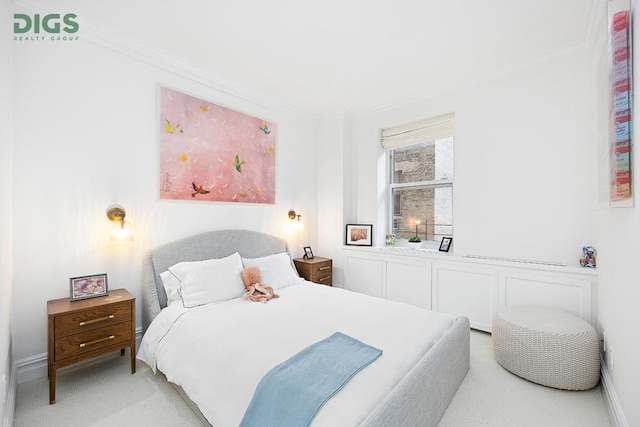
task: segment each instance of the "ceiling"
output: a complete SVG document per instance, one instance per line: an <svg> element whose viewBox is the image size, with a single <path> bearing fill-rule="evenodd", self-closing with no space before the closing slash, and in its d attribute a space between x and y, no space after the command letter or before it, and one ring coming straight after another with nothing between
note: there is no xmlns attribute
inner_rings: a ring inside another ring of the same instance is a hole
<svg viewBox="0 0 640 427"><path fill-rule="evenodd" d="M76 12L81 29L100 28L103 33L118 34L120 38L161 51L209 76L213 80L314 116L321 116L346 111L357 114L387 107L432 94L447 88L484 78L535 61L585 47L595 16L603 12L604 0L338 0L188 0L55 0L40 4L28 1L17 1L16 10L24 6L63 13Z"/></svg>

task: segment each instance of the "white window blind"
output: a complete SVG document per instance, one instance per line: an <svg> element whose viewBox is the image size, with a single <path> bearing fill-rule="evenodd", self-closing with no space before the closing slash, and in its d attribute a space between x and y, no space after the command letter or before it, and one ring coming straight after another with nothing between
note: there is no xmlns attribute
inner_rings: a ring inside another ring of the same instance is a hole
<svg viewBox="0 0 640 427"><path fill-rule="evenodd" d="M381 142L384 149L394 149L418 143L431 141L455 135L455 113L448 113L442 115L412 122L382 130L381 137Z"/></svg>

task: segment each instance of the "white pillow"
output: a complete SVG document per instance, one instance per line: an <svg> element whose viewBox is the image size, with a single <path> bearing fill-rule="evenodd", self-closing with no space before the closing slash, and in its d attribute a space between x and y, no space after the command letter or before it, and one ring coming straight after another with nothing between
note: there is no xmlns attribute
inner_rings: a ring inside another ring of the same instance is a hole
<svg viewBox="0 0 640 427"><path fill-rule="evenodd" d="M245 291L241 276L243 265L240 256L237 252L227 257L194 262L183 262L170 267L169 271L180 281L178 288L185 308L189 308L220 301L241 297Z"/></svg>
<svg viewBox="0 0 640 427"><path fill-rule="evenodd" d="M174 302L181 301L181 298L178 289L180 283L179 279L175 276L168 270L160 274L160 278L163 284L167 297L167 306L170 306Z"/></svg>
<svg viewBox="0 0 640 427"><path fill-rule="evenodd" d="M292 265L289 254L283 252L276 254L263 257L250 259L246 258L241 258L245 267L249 267L253 266L258 267L261 273L262 284L271 286L275 289L282 288L290 285L299 280L299 275Z"/></svg>

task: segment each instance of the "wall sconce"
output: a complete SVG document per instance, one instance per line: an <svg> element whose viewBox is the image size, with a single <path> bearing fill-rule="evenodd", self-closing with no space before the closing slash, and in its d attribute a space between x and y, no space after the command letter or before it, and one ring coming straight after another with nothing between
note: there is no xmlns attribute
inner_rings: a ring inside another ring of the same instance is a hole
<svg viewBox="0 0 640 427"><path fill-rule="evenodd" d="M110 236L112 240L127 241L133 241L133 230L130 222L126 221L125 220L126 213L123 207L119 205L113 205L108 208L106 212L108 219L114 223L113 227L110 232Z"/></svg>
<svg viewBox="0 0 640 427"><path fill-rule="evenodd" d="M304 224L301 219L301 215L296 213L293 209L288 212L288 218L295 221L294 228L297 231L304 229Z"/></svg>

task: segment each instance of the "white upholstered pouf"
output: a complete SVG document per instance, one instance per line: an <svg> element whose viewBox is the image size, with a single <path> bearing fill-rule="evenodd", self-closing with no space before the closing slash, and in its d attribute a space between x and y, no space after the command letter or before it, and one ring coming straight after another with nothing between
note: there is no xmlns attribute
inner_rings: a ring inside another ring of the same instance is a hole
<svg viewBox="0 0 640 427"><path fill-rule="evenodd" d="M585 390L593 388L599 382L600 372L600 345L596 330L588 322L561 310L548 308L512 306L500 309L493 318L492 337L494 356L497 362L510 372L535 383L555 388L569 390Z"/></svg>

